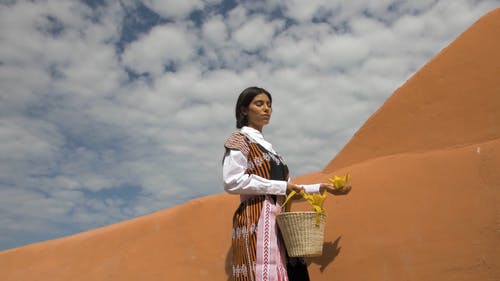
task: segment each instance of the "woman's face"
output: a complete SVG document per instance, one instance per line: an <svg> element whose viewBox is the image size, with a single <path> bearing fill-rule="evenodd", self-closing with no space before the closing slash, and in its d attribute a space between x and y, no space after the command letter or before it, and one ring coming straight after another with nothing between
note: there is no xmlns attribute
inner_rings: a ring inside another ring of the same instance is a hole
<svg viewBox="0 0 500 281"><path fill-rule="evenodd" d="M261 93L254 97L250 104L249 104L247 108L243 108L243 112L247 115L248 122L248 126L256 129L262 132L262 127L269 123L272 111L271 102L269 98L265 93Z"/></svg>

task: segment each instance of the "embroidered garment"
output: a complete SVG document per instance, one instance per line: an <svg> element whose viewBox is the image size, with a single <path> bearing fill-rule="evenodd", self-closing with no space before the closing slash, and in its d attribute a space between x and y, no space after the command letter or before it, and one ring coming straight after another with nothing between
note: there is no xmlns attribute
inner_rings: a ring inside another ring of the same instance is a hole
<svg viewBox="0 0 500 281"><path fill-rule="evenodd" d="M223 172L224 188L228 193L235 194L265 194L286 195L287 181L269 179L253 174L247 174L249 164L247 159L248 151L247 145L243 142L241 142L241 138L231 137L226 141L237 147L226 151L223 163ZM277 154L270 143L265 140L261 132L251 127L244 126L240 131L235 133L244 135L251 141L259 144L267 150L275 155ZM320 184L302 185L307 193L319 193ZM240 139L240 144L237 143Z"/></svg>
<svg viewBox="0 0 500 281"><path fill-rule="evenodd" d="M287 269L287 258L285 248L275 220L276 216L280 211L280 205L284 202L286 191L286 182L288 178L288 168L280 156L267 144L267 149L262 144L258 143L240 131L232 134L225 142L226 154L233 149L244 155L246 160L246 180L256 180L261 185L260 189L253 189L248 192L240 188L240 194L241 202L233 217L232 247L233 251L233 280L238 281L242 280L261 281L289 281ZM307 277L307 269L304 263L300 274Z"/></svg>

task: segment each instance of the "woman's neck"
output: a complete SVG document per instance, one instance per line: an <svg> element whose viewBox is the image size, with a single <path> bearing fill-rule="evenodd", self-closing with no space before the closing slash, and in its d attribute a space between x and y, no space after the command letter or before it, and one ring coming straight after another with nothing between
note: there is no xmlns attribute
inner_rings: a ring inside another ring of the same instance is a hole
<svg viewBox="0 0 500 281"><path fill-rule="evenodd" d="M248 124L247 126L256 130L262 133L263 126L259 126L254 124Z"/></svg>

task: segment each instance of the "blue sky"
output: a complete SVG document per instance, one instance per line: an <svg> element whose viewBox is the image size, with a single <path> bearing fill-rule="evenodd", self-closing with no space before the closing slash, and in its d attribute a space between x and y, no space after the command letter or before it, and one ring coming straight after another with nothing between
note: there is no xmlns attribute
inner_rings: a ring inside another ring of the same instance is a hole
<svg viewBox="0 0 500 281"><path fill-rule="evenodd" d="M273 93L273 119L263 132L287 161L294 175L318 171L340 150L369 116L407 79L483 14L499 6L495 0L414 1L366 0L336 1L317 0L311 1L130 0L114 1L46 1L2 1L0 5L0 206L0 250L63 236L110 224L181 204L191 199L223 192L220 175L224 139L234 130L234 106L238 93L248 86L261 86Z"/></svg>

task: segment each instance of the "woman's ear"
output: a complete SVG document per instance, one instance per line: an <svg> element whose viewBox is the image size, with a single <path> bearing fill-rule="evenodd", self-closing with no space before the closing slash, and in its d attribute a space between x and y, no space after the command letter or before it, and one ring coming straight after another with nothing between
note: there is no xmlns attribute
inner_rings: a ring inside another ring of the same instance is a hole
<svg viewBox="0 0 500 281"><path fill-rule="evenodd" d="M247 108L243 106L240 108L241 113L245 116L247 115Z"/></svg>

